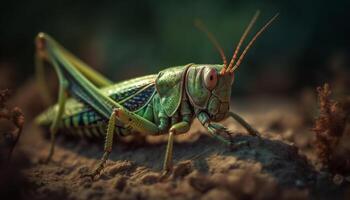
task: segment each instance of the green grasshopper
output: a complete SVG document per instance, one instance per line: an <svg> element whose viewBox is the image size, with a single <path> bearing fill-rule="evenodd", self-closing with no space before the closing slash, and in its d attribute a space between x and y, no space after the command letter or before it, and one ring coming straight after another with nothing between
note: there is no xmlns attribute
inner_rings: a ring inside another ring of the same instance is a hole
<svg viewBox="0 0 350 200"><path fill-rule="evenodd" d="M41 125L50 126L51 146L47 161L53 156L56 135L58 131L79 136L92 137L105 137L104 153L97 167L90 175L94 177L100 174L112 150L113 139L114 135L126 136L136 132L151 135L158 135L169 133L163 169L166 174L172 170L172 156L174 135L186 133L190 128L192 121L196 117L207 130L211 136L228 145L232 145L231 141L221 134L229 134L228 130L220 124L216 123L230 117L234 118L238 122L252 135L256 136L260 134L237 114L230 111L231 86L234 79L234 72L240 65L247 52L257 38L272 22L278 14L272 18L258 31L247 45L237 60L237 55L244 40L257 19L260 12L256 12L240 39L229 65L223 51L214 36L201 25L198 26L208 35L210 40L219 51L224 64L189 64L165 69L157 74L140 77L114 84L69 52L47 34L39 33L36 39L36 64L38 80L47 100L49 98L44 81L44 61L50 63L57 73L59 82L58 103L37 117L36 122Z"/></svg>

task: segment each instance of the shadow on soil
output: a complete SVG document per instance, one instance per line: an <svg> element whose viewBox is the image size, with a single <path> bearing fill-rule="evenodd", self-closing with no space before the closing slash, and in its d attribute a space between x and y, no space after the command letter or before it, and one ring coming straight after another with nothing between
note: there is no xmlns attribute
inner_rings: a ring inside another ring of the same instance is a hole
<svg viewBox="0 0 350 200"><path fill-rule="evenodd" d="M244 142L244 145L240 145L239 147L231 148L222 144L206 135L202 135L197 141L191 142L174 143L174 164L186 160L192 160L197 170L203 173L210 173L210 168L206 159L212 155L217 155L227 157L232 157L241 160L260 163L263 171L271 175L283 186L292 186L303 187L309 185L313 185L317 175L304 156L298 154L298 148L279 141L245 135L240 135L233 137L233 143L239 143ZM119 142L114 143L113 151L110 156L110 160L115 161L121 161L126 160L135 163L135 167L143 166L149 168L154 171L161 171L166 146L166 142L162 142L158 144L143 143L139 144ZM103 150L103 141L101 140L97 143L70 141L65 140L58 143L58 145L71 150L75 153L88 158L98 159L102 156ZM239 168L232 164L231 169Z"/></svg>

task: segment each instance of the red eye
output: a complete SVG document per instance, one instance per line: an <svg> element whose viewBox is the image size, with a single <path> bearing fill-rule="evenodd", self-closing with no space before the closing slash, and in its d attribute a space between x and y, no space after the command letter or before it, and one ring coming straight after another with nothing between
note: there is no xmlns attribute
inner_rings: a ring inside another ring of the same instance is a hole
<svg viewBox="0 0 350 200"><path fill-rule="evenodd" d="M203 72L203 75L204 83L207 89L211 90L214 89L217 83L217 79L218 79L217 75L217 71L213 68L205 68Z"/></svg>

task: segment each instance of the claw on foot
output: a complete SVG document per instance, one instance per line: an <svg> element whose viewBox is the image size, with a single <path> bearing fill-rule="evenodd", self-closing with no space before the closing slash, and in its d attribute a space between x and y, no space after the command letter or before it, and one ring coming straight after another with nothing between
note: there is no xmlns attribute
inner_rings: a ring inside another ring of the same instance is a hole
<svg viewBox="0 0 350 200"><path fill-rule="evenodd" d="M103 156L99 163L97 168L92 172L88 173L82 175L82 177L89 177L93 180L96 178L94 177L100 176L102 171L103 170L107 160L110 153L109 151L106 151Z"/></svg>
<svg viewBox="0 0 350 200"><path fill-rule="evenodd" d="M160 176L160 180L162 181L165 180L171 176L172 172L172 170L163 170L163 171Z"/></svg>
<svg viewBox="0 0 350 200"><path fill-rule="evenodd" d="M231 134L228 129L220 124L214 123L209 123L207 127L208 130L211 135L215 138L224 143L231 146L232 140ZM224 133L229 139L226 138L221 135L221 133Z"/></svg>

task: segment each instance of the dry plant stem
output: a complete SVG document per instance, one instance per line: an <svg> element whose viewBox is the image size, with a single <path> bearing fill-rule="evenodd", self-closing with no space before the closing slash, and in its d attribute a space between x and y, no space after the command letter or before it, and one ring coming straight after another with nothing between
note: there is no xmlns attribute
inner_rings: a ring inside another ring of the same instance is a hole
<svg viewBox="0 0 350 200"><path fill-rule="evenodd" d="M8 99L10 95L10 91L7 89L0 91L0 119L5 119L12 122L16 127L17 128L4 134L9 135L8 138L11 138L11 141L6 141L12 144L9 144L10 147L8 156L7 160L9 161L11 157L13 150L19 139L24 123L24 116L20 108L16 107L10 109L6 106L6 102Z"/></svg>
<svg viewBox="0 0 350 200"><path fill-rule="evenodd" d="M346 125L346 121L348 114L339 103L335 101L330 99L331 93L331 89L327 83L322 87L317 88L319 103L320 112L318 117L315 122L314 128L312 129L314 132L316 137L314 142L319 160L323 167L332 168L332 164L334 164L335 152L339 144L340 140L344 134Z"/></svg>

